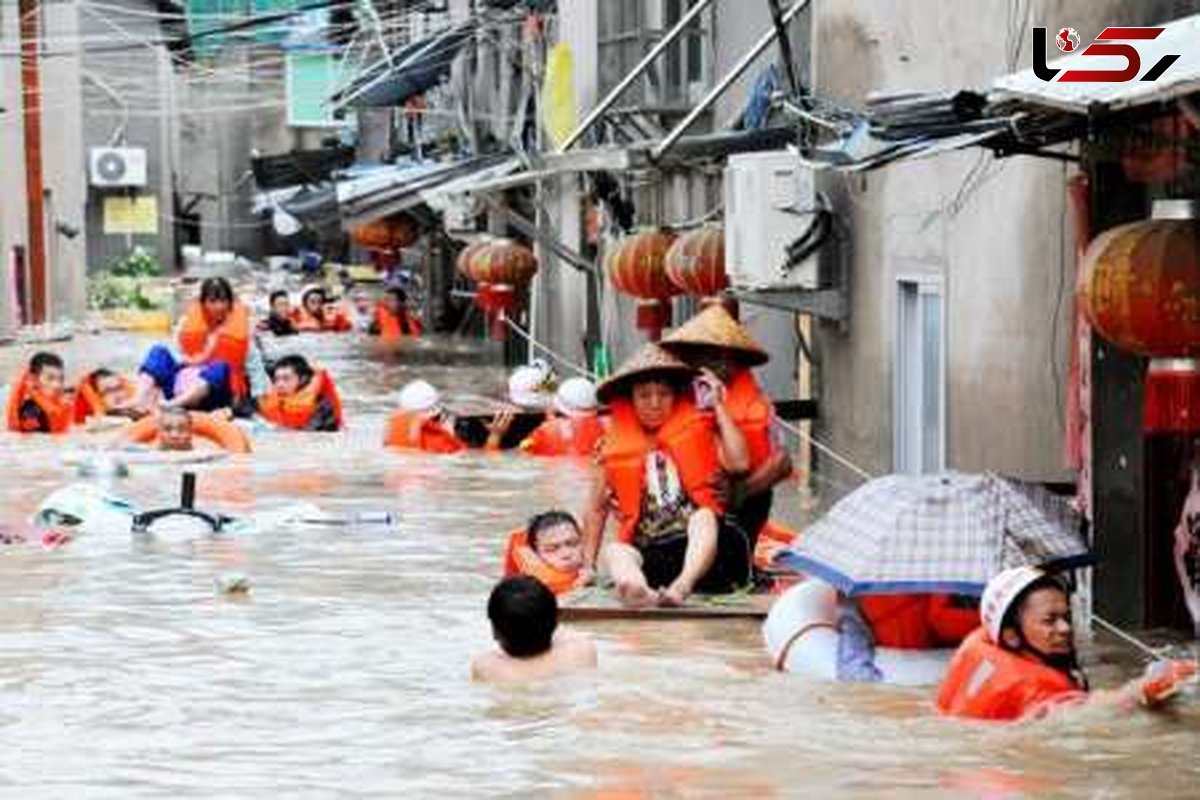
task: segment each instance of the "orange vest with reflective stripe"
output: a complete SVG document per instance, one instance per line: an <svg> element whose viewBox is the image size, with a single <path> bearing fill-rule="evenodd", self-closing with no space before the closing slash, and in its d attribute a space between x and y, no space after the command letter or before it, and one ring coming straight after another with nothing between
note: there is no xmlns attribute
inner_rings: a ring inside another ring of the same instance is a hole
<svg viewBox="0 0 1200 800"><path fill-rule="evenodd" d="M536 578L556 595L564 594L574 588L579 576L579 572L571 572L558 569L545 562L529 544L527 532L523 530L510 532L504 555L504 577L524 575Z"/></svg>
<svg viewBox="0 0 1200 800"><path fill-rule="evenodd" d="M248 381L246 373L246 365L251 333L250 316L247 307L239 301L235 300L228 316L216 332L217 343L209 357L209 362L224 361L230 366L230 389L236 398L248 395ZM198 301L193 301L184 318L178 334L178 343L184 354L192 358L205 350L211 328Z"/></svg>
<svg viewBox="0 0 1200 800"><path fill-rule="evenodd" d="M407 311L403 311L404 319L388 310L381 302L375 306L374 319L379 331L380 340L387 341L398 340L406 336L415 337L422 335L422 328L418 319Z"/></svg>
<svg viewBox="0 0 1200 800"><path fill-rule="evenodd" d="M1068 674L1050 667L1031 657L1005 650L989 641L983 628L977 628L963 643L952 659L938 694L936 705L939 712L946 715L987 720L1018 720L1028 716L1037 716L1059 703L1076 701L1085 697L1085 692Z"/></svg>
<svg viewBox="0 0 1200 800"><path fill-rule="evenodd" d="M47 396L37 387L35 378L27 372L22 372L12 384L7 409L7 425L9 430L15 432L26 432L21 425L20 410L25 401L32 400L45 415L50 428L49 432L56 434L67 432L71 427L74 409L65 396L54 398Z"/></svg>
<svg viewBox="0 0 1200 800"><path fill-rule="evenodd" d="M647 433L638 419L631 400L623 397L612 402L610 429L604 439L600 454L607 481L616 498L619 524L618 540L627 543L633 542L641 512L646 480L646 458L655 449L663 450L675 465L682 486L693 503L722 515L725 507L718 488L723 477L718 454L717 433L712 415L698 410L690 398L676 397L674 408L669 418L657 432Z"/></svg>
<svg viewBox="0 0 1200 800"><path fill-rule="evenodd" d="M80 383L76 390L73 414L75 424L84 424L89 417L102 417L110 410L101 395L96 389L94 383L95 372L88 374ZM122 390L128 397L132 397L135 390L133 382L122 376L118 376Z"/></svg>
<svg viewBox="0 0 1200 800"><path fill-rule="evenodd" d="M774 450L774 444L771 438L771 427L774 412L772 402L766 397L750 369L743 368L736 371L725 388L725 406L731 418L745 437L752 471L764 463Z"/></svg>
<svg viewBox="0 0 1200 800"><path fill-rule="evenodd" d="M314 317L305 307L301 306L293 309L291 316L293 325L298 332L346 332L352 330L353 326L345 312L337 308L326 308L321 318Z"/></svg>
<svg viewBox="0 0 1200 800"><path fill-rule="evenodd" d="M325 370L317 370L311 380L294 395L286 398L279 395L274 388L258 400L258 410L262 416L277 426L297 430L306 429L322 399L327 400L333 409L338 429L342 428L343 422L340 396L332 379Z"/></svg>
<svg viewBox="0 0 1200 800"><path fill-rule="evenodd" d="M586 456L594 453L606 430L604 422L596 413L584 416L574 417L559 417L545 421L528 436L520 445L521 449L533 455L542 456Z"/></svg>
<svg viewBox="0 0 1200 800"><path fill-rule="evenodd" d="M441 424L419 412L395 411L389 420L385 432L385 445L390 447L419 450L432 453L451 454L466 449L466 445Z"/></svg>

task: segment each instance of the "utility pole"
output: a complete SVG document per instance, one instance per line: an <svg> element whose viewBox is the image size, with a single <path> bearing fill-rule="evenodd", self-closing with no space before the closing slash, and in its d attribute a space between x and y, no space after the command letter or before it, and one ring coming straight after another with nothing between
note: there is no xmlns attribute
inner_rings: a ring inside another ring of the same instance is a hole
<svg viewBox="0 0 1200 800"><path fill-rule="evenodd" d="M30 302L31 318L24 322L38 324L46 320L46 244L41 120L42 96L40 88L40 0L19 0L21 51L21 66L28 236L28 260L30 276Z"/></svg>

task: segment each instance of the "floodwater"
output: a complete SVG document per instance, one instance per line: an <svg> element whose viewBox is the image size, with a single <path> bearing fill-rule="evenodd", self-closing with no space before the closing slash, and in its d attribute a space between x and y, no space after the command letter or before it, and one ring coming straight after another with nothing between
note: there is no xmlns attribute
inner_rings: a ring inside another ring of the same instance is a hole
<svg viewBox="0 0 1200 800"><path fill-rule="evenodd" d="M494 367L409 366L355 358L352 346L321 353L344 387L351 430L342 435L266 434L257 436L255 457L199 467L199 505L240 515L301 499L335 512L390 511L398 524L284 529L185 545L145 545L121 530L81 539L55 552L13 545L0 551L0 797L492 797L496 796L625 797L919 796L938 797L1195 797L1200 791L1200 712L1193 696L1170 715L1119 717L1088 713L1025 727L978 726L940 720L930 712L930 692L811 684L770 670L755 623L734 621L610 622L588 626L599 642L601 667L593 674L539 687L498 688L473 685L468 678L468 659L491 643L483 605L498 568L503 534L537 510L559 505L578 511L585 475L561 463L482 453L442 459L387 453L378 446L387 393L417 373L454 392L498 394L504 375ZM5 520L23 519L52 488L77 478L58 458L62 444L4 439L0 495ZM173 503L179 469L137 466L110 488L147 506ZM81 338L60 347L74 375L101 352L118 366L132 366L145 340ZM1108 646L1093 681L1111 685L1137 667L1127 651ZM237 600L214 591L214 579L231 571L249 576L252 594ZM0 349L0 367L9 372L28 349ZM798 499L792 491L778 499L784 519L794 518Z"/></svg>

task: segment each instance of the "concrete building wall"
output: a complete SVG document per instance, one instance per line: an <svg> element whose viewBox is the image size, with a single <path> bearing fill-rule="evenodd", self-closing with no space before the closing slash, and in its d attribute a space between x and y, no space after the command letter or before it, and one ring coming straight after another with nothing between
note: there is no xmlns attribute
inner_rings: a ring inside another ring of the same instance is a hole
<svg viewBox="0 0 1200 800"><path fill-rule="evenodd" d="M84 105L82 155L86 166L90 149L109 146L143 148L147 155L147 185L134 189L108 189L89 186L87 193L87 264L90 269L101 269L127 256L135 246L155 254L167 268L173 264L174 238L172 195L174 148L172 110L173 77L170 57L165 47L151 43L161 40L163 31L157 18L144 13L153 6L143 0L122 0L117 4L131 13L102 12L84 5L79 11L80 27L90 41L105 43L90 49L83 57L82 97ZM105 198L133 196L154 196L158 207L157 233L129 234L105 230Z"/></svg>
<svg viewBox="0 0 1200 800"><path fill-rule="evenodd" d="M79 35L77 11L73 4L51 4L43 6L42 25L43 36L51 41L41 61L43 165L44 185L47 192L46 229L48 316L51 320L78 316L83 306L84 235L70 238L58 232L57 222L82 231L86 227L83 210L86 182L81 154L80 56L76 45ZM0 110L0 185L6 186L0 209L0 327L15 325L12 258L15 247L27 247L28 237L24 158L25 154L18 17L16 3L0 3Z"/></svg>
<svg viewBox="0 0 1200 800"><path fill-rule="evenodd" d="M19 51L17 4L0 3L0 125L0 186L6 187L0 202L0 315L0 329L6 329L13 324L12 292L13 248L26 242L26 214L24 184L21 78Z"/></svg>
<svg viewBox="0 0 1200 800"><path fill-rule="evenodd" d="M942 282L945 312L946 392L946 466L966 470L990 469L1040 481L1067 479L1063 464L1065 385L1075 272L1065 205L1065 180L1070 171L1060 162L1022 157L996 161L987 151L970 150L854 176L836 176L824 182L850 229L852 315L846 331L822 324L816 337L821 408L820 432L834 448L874 473L889 472L893 466L893 398L898 278L929 275ZM909 6L854 0L842 4L814 4L814 74L818 94L861 107L868 92L912 88L986 88L995 77L1030 65L1031 26L1069 24L1085 32L1127 20L1129 2L1032 2L1029 19L1013 20L1007 4L980 6L964 28L960 5L944 2Z"/></svg>

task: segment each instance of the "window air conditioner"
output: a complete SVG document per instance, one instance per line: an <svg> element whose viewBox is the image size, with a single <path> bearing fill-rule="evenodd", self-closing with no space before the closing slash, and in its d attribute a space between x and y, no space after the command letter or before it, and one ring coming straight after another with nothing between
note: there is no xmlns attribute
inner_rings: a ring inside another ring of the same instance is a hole
<svg viewBox="0 0 1200 800"><path fill-rule="evenodd" d="M145 148L128 148L99 147L90 149L89 158L89 170L90 184L95 187L110 188L133 188L144 187L147 182L147 154Z"/></svg>
<svg viewBox="0 0 1200 800"><path fill-rule="evenodd" d="M790 288L816 289L817 285L817 259L811 256L798 264L788 266L787 247L804 233L812 222L815 199L812 170L800 164L796 155L784 151L731 155L724 174L725 240L726 269L732 286L739 289Z"/></svg>

